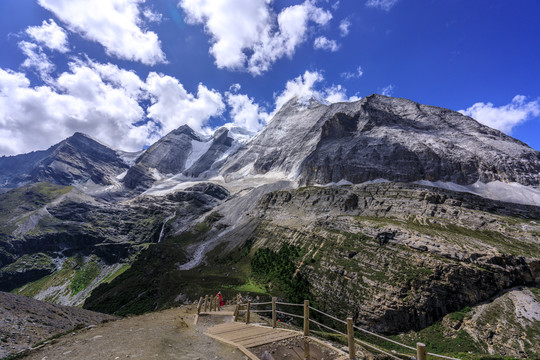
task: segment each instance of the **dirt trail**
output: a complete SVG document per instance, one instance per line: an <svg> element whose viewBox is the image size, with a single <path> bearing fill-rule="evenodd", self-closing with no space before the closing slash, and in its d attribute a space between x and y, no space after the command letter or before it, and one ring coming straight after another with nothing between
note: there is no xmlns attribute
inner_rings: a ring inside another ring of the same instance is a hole
<svg viewBox="0 0 540 360"><path fill-rule="evenodd" d="M41 348L33 351L23 359L50 360L62 359L85 360L158 359L204 360L208 359L239 360L247 359L241 352L230 346L222 344L208 337L203 334L209 326L215 325L217 321L228 321L227 317L217 317L208 321L201 318L197 325L193 325L193 319L195 310L195 306L187 306L119 320L68 334L52 341Z"/></svg>

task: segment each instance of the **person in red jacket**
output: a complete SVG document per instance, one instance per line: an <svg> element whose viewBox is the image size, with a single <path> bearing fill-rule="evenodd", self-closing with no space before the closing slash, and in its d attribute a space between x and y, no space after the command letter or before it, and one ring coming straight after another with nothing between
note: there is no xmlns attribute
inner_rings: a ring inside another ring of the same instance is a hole
<svg viewBox="0 0 540 360"><path fill-rule="evenodd" d="M220 291L219 291L217 295L219 298L219 302L220 306L224 306L225 302L224 303L223 297Z"/></svg>

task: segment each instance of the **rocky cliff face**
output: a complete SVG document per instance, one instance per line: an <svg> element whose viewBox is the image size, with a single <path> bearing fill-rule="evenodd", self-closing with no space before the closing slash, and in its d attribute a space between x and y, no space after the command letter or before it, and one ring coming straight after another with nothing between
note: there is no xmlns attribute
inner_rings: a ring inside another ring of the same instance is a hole
<svg viewBox="0 0 540 360"><path fill-rule="evenodd" d="M277 251L287 244L302 249L302 257L295 262L299 274L307 279L312 298L318 308L340 317L353 316L357 324L379 332L392 333L424 328L435 323L445 315L496 297L507 289L520 285L540 285L539 223L540 211L538 207L492 201L473 195L418 185L393 183L380 183L350 186L314 187L275 191L262 196L256 205L240 216L223 216L211 224L198 225L180 237L187 242L184 246L172 237L164 248L155 247L132 271L126 272L121 280L103 289L87 304L92 309L116 310L111 304L119 303L119 297L126 297L125 283L135 283L139 273L166 273L167 288L161 288L161 281L153 283L154 295L163 294L160 298L153 297L152 303L171 305L179 292L189 298L192 290L195 301L202 293L199 289L207 280L210 287L220 283L237 283L241 277L236 268L249 266L249 259L258 249L267 248ZM193 267L186 267L190 245L196 249L207 249L207 259ZM221 214L236 213L237 201L233 198L216 207L215 211ZM172 249L181 247L175 262ZM152 264L152 258L161 258L167 261ZM192 279L190 283L184 283L186 278Z"/></svg>
<svg viewBox="0 0 540 360"><path fill-rule="evenodd" d="M65 304L80 304L93 288L119 270L122 265L129 265L137 254L151 243L159 242L167 232L168 222L175 223L178 227L185 223L189 223L229 196L227 190L212 184L201 184L159 199L143 197L122 202L110 203L92 198L75 189L38 183L0 195L0 208L8 210L0 215L0 231L2 235L0 242L0 290L9 291L49 275L50 279L38 286L20 288L20 293ZM78 287L76 277L87 278Z"/></svg>
<svg viewBox="0 0 540 360"><path fill-rule="evenodd" d="M262 221L253 235L254 246L278 249L284 244L296 245L307 251L300 269L308 278L318 305L335 312L345 309L353 313L356 322L381 332L400 332L411 328L420 329L432 324L446 314L483 301L510 287L526 284L540 284L539 225L535 220L540 216L539 208L490 201L474 196L418 186L385 183L350 187L310 188L270 193L262 198L256 211L252 215ZM330 291L333 297L325 296Z"/></svg>
<svg viewBox="0 0 540 360"><path fill-rule="evenodd" d="M536 187L540 187L540 153L520 142L498 131L480 124L474 120L454 111L420 104L404 99L391 98L379 95L373 95L352 103L338 103L328 106L312 101L307 106L293 99L282 108L260 134L249 143L247 148L229 161L224 170L226 176L233 177L236 171L248 166L252 174L263 174L270 171L281 172L299 180L303 184L325 184L342 180L357 183L378 179L407 182L422 180L452 182L460 184L470 184L478 181L487 182L496 180L519 183Z"/></svg>

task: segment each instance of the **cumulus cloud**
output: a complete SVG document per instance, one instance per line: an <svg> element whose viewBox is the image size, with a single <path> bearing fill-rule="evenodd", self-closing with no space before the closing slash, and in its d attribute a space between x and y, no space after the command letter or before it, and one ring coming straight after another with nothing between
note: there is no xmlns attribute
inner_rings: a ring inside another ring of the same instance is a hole
<svg viewBox="0 0 540 360"><path fill-rule="evenodd" d="M311 98L323 103L331 103L347 101L355 101L361 99L356 95L349 97L346 94L347 90L343 86L334 84L328 87L318 86L324 82L324 77L321 72L315 71L314 72L306 71L305 73L287 82L283 91L275 96L275 109L270 116L271 118L284 105L293 98L296 97L299 102L307 104Z"/></svg>
<svg viewBox="0 0 540 360"><path fill-rule="evenodd" d="M347 19L343 19L340 23L339 28L341 37L344 37L348 35L350 31L351 22Z"/></svg>
<svg viewBox="0 0 540 360"><path fill-rule="evenodd" d="M67 25L69 29L80 34L87 39L97 42L104 46L107 54L123 59L134 61L139 61L147 65L152 65L165 62L165 55L162 51L160 42L156 33L142 29L143 23L139 6L145 0L102 0L98 1L76 0L38 0L39 4L52 12Z"/></svg>
<svg viewBox="0 0 540 360"><path fill-rule="evenodd" d="M274 62L285 56L292 57L298 45L305 41L309 25L314 23L320 26L327 24L332 17L331 13L314 5L314 1L306 0L303 4L286 7L277 16L271 8L269 0L181 0L178 5L183 9L187 16L187 21L193 24L203 24L207 33L211 36L211 44L210 53L214 56L217 67L232 70L246 70L254 75L258 75L268 70Z"/></svg>
<svg viewBox="0 0 540 360"><path fill-rule="evenodd" d="M188 125L198 131L207 131L205 127L210 117L222 115L225 107L221 94L199 83L197 94L188 93L176 78L153 72L143 81L134 72L122 69L115 65L98 63L90 60L76 60L69 64L70 70L62 73L56 78L50 78L46 85L33 87L25 74L0 68L0 154L10 155L44 149L70 136L77 131L88 134L112 146L123 150L134 151L152 143L168 132L184 124ZM246 114L250 109L248 100L243 106L239 98L235 109L235 117L249 125L253 125ZM151 103L145 110L142 105L147 102Z"/></svg>
<svg viewBox="0 0 540 360"><path fill-rule="evenodd" d="M134 128L132 124L140 120L144 114L143 109L121 90L105 82L90 68L72 64L72 71L61 74L56 81L57 90L51 86L31 87L29 81L24 74L0 69L0 123L3 130L0 136L0 154L14 154L47 148L78 131L84 132L108 143L130 150L140 149L149 136L150 128L141 138L134 138L132 132Z"/></svg>
<svg viewBox="0 0 540 360"><path fill-rule="evenodd" d="M317 49L328 50L326 51L336 52L339 48L340 47L335 40L331 40L323 36L319 36L321 37L317 37L314 41L314 48Z"/></svg>
<svg viewBox="0 0 540 360"><path fill-rule="evenodd" d="M358 66L356 70L354 71L348 72L344 72L340 74L341 77L347 80L358 78L360 78L363 74L363 70L361 66Z"/></svg>
<svg viewBox="0 0 540 360"><path fill-rule="evenodd" d="M238 126L252 132L257 132L265 125L268 120L269 114L257 104L255 103L253 98L251 98L244 94L237 94L230 92L226 92L226 101L231 109L230 114L233 125Z"/></svg>
<svg viewBox="0 0 540 360"><path fill-rule="evenodd" d="M64 53L69 51L68 45L67 34L65 30L61 27L56 24L51 18L48 23L46 20L43 21L41 26L31 26L26 29L26 33L38 43L47 47L54 50Z"/></svg>
<svg viewBox="0 0 540 360"><path fill-rule="evenodd" d="M17 44L21 50L26 57L26 58L22 64L22 67L35 70L43 81L50 81L50 73L54 71L55 67L53 63L49 59L47 55L43 52L41 47L33 43L22 41Z"/></svg>
<svg viewBox="0 0 540 360"><path fill-rule="evenodd" d="M201 84L198 85L197 95L192 94L187 92L178 80L170 76L151 72L146 81L146 88L152 99L152 105L147 109L148 117L159 123L164 134L169 132L184 124L189 125L193 130L206 132L203 128L211 116L218 116L222 114L225 109L221 94L215 90L211 90Z"/></svg>
<svg viewBox="0 0 540 360"><path fill-rule="evenodd" d="M146 87L145 82L143 82L135 72L119 68L118 66L110 63L104 64L92 61L88 61L93 69L97 72L104 81L108 81L114 86L123 90L129 97L136 99L141 99L147 97L145 91Z"/></svg>
<svg viewBox="0 0 540 360"><path fill-rule="evenodd" d="M378 8L387 11L388 11L400 0L369 0L365 3L367 7Z"/></svg>
<svg viewBox="0 0 540 360"><path fill-rule="evenodd" d="M479 102L464 110L460 110L460 112L475 119L481 123L509 134L515 126L540 115L540 100L528 101L526 96L520 95L516 95L509 104L497 107L492 103L487 103Z"/></svg>

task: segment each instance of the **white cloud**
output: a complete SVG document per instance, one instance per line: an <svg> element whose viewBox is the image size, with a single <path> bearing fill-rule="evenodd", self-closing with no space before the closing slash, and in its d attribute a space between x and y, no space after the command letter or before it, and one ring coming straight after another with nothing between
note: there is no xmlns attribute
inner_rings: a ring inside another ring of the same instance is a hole
<svg viewBox="0 0 540 360"><path fill-rule="evenodd" d="M267 122L269 114L262 109L258 104L254 103L253 99L244 94L235 94L230 92L226 92L226 100L231 109L230 111L230 115L234 125L248 130L252 132L259 131Z"/></svg>
<svg viewBox="0 0 540 360"><path fill-rule="evenodd" d="M0 154L16 154L41 149L45 149L78 131L86 133L114 146L128 150L137 150L147 143L153 131L151 123L141 126L133 125L144 117L144 112L137 102L126 94L122 89L104 81L93 68L77 63L71 63L71 70L60 75L53 85L32 87L24 74L0 69L0 129Z"/></svg>
<svg viewBox="0 0 540 360"><path fill-rule="evenodd" d="M70 136L77 131L86 133L114 147L131 151L139 150L145 145L149 145L168 132L184 124L188 125L197 131L208 132L206 125L211 116L220 116L225 109L221 94L200 84L196 94L188 93L176 78L152 72L144 82L134 72L122 69L115 65L77 60L69 64L70 70L49 81L46 86L31 87L30 82L24 74L0 68L0 145L0 154L17 154L46 148ZM231 101L234 117L238 123L253 127L259 126L250 117L250 111L261 112L259 119L264 120L264 114L251 99L232 96ZM146 110L139 104L140 100L149 100L151 104Z"/></svg>
<svg viewBox="0 0 540 360"><path fill-rule="evenodd" d="M101 77L105 81L109 81L114 86L122 89L129 96L135 99L146 97L145 91L145 84L135 72L119 68L118 66L110 63L104 64L90 61L92 67Z"/></svg>
<svg viewBox="0 0 540 360"><path fill-rule="evenodd" d="M212 45L209 52L214 56L217 67L233 70L245 69L254 75L258 75L268 70L273 63L284 56L292 57L298 45L305 41L309 23L314 23L320 26L327 24L332 17L330 13L314 5L314 1L308 0L299 5L289 6L276 15L270 6L271 0L181 0L178 5L183 9L187 16L187 21L193 24L204 24L205 29L211 36Z"/></svg>
<svg viewBox="0 0 540 360"><path fill-rule="evenodd" d="M395 86L391 84L386 86L381 89L381 94L385 96L392 96L395 88Z"/></svg>
<svg viewBox="0 0 540 360"><path fill-rule="evenodd" d="M315 90L315 84L324 80L323 75L319 72L315 71L315 72L306 71L303 75L300 75L292 80L287 81L285 88L279 95L275 96L276 111L280 109L284 105L291 99L296 96L300 101L305 102L312 98L322 99L323 98L319 92Z"/></svg>
<svg viewBox="0 0 540 360"><path fill-rule="evenodd" d="M522 95L516 95L509 104L498 107L495 107L493 103L487 103L479 102L464 110L460 110L460 112L475 119L479 122L509 134L514 127L530 119L540 115L540 100L536 100L527 102L527 98Z"/></svg>
<svg viewBox="0 0 540 360"><path fill-rule="evenodd" d="M46 82L50 80L50 73L54 71L55 67L53 63L49 59L46 54L42 51L41 47L33 43L22 41L17 44L21 50L26 57L25 61L22 63L22 67L36 70L42 80L46 81Z"/></svg>
<svg viewBox="0 0 540 360"><path fill-rule="evenodd" d="M358 66L356 70L357 71L348 72L344 72L340 74L341 77L347 80L358 78L360 78L363 74L363 70L361 66Z"/></svg>
<svg viewBox="0 0 540 360"><path fill-rule="evenodd" d="M330 40L323 36L319 36L321 37L317 37L314 41L314 48L317 49L328 50L326 51L336 52L339 48L340 47L335 40Z"/></svg>
<svg viewBox="0 0 540 360"><path fill-rule="evenodd" d="M232 84L229 88L229 91L234 94L235 93L236 93L241 89L241 85L237 83Z"/></svg>
<svg viewBox="0 0 540 360"><path fill-rule="evenodd" d="M59 26L50 18L48 23L46 20L43 21L41 26L31 26L26 29L26 33L31 37L37 42L53 50L56 50L62 53L68 52L69 51L67 38L67 34L64 29Z"/></svg>
<svg viewBox="0 0 540 360"><path fill-rule="evenodd" d="M275 110L270 114L270 118L284 105L290 100L295 97L302 103L307 103L312 98L313 98L322 103L331 103L347 101L355 101L361 98L356 95L349 97L346 94L347 90L341 85L336 85L334 84L329 87L320 87L319 84L323 83L324 77L321 72L315 71L314 72L306 71L306 73L286 82L285 89L279 94L274 96L275 98Z"/></svg>
<svg viewBox="0 0 540 360"><path fill-rule="evenodd" d="M41 6L51 11L67 25L69 29L80 34L87 39L97 42L104 46L107 54L123 59L141 62L148 65L166 62L165 55L162 51L160 42L155 32L142 30L143 23L139 6L145 0L97 0L93 1L81 0L37 0Z"/></svg>
<svg viewBox="0 0 540 360"><path fill-rule="evenodd" d="M149 8L147 8L143 10L143 14L146 19L151 22L153 22L160 23L162 20L162 16L164 16L160 13L156 12Z"/></svg>
<svg viewBox="0 0 540 360"><path fill-rule="evenodd" d="M168 133L182 125L186 124L196 131L200 131L207 132L203 129L210 117L221 115L225 109L221 94L215 90L210 90L205 86L199 83L198 91L196 96L186 91L181 83L176 79L170 76L151 72L146 81L146 88L152 99L152 105L147 109L148 117L159 123L162 129L162 134Z"/></svg>
<svg viewBox="0 0 540 360"><path fill-rule="evenodd" d="M339 28L341 37L344 37L348 35L350 31L351 22L347 19L343 19L340 23Z"/></svg>
<svg viewBox="0 0 540 360"><path fill-rule="evenodd" d="M370 7L377 8L387 11L388 11L400 0L369 0L366 2L366 6Z"/></svg>

